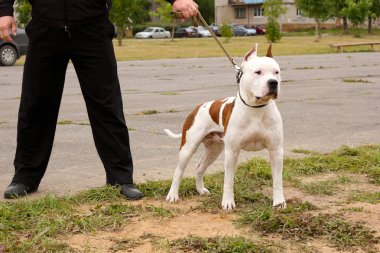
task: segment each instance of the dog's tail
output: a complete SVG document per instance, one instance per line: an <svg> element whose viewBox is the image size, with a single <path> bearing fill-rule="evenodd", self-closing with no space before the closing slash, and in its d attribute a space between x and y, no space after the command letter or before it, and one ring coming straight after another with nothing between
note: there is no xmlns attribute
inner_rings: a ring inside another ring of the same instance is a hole
<svg viewBox="0 0 380 253"><path fill-rule="evenodd" d="M169 130L168 129L164 129L165 133L170 137L176 139L178 139L182 137L182 134L175 134Z"/></svg>

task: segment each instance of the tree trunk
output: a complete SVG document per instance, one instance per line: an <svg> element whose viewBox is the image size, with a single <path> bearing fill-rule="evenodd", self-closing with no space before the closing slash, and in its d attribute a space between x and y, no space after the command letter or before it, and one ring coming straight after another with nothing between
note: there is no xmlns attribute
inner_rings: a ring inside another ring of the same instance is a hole
<svg viewBox="0 0 380 253"><path fill-rule="evenodd" d="M320 38L319 29L319 20L317 17L315 20L316 24L315 25L315 42L319 42Z"/></svg>
<svg viewBox="0 0 380 253"><path fill-rule="evenodd" d="M172 31L171 38L172 36L171 40L174 41L174 26L175 28L174 22L174 18L172 18Z"/></svg>
<svg viewBox="0 0 380 253"><path fill-rule="evenodd" d="M343 34L345 34L345 35L349 33L348 26L348 22L347 17L343 17Z"/></svg>
<svg viewBox="0 0 380 253"><path fill-rule="evenodd" d="M372 17L370 14L368 17L368 34L372 34Z"/></svg>

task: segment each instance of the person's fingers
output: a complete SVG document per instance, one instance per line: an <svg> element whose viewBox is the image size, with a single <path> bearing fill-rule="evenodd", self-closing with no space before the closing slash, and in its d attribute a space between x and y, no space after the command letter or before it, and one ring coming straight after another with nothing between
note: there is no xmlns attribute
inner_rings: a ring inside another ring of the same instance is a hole
<svg viewBox="0 0 380 253"><path fill-rule="evenodd" d="M197 13L198 12L196 7L195 6L191 6L190 11L189 11L191 15L191 16L195 16Z"/></svg>
<svg viewBox="0 0 380 253"><path fill-rule="evenodd" d="M2 30L0 30L0 39L3 39L4 41L4 35Z"/></svg>
<svg viewBox="0 0 380 253"><path fill-rule="evenodd" d="M12 23L12 31L14 36L18 35L17 34L17 30L16 23L14 20Z"/></svg>
<svg viewBox="0 0 380 253"><path fill-rule="evenodd" d="M4 40L8 42L12 41L11 40L9 33L9 29L4 29L3 32Z"/></svg>
<svg viewBox="0 0 380 253"><path fill-rule="evenodd" d="M189 10L182 10L181 12L183 17L186 19L190 17L190 15L188 11Z"/></svg>

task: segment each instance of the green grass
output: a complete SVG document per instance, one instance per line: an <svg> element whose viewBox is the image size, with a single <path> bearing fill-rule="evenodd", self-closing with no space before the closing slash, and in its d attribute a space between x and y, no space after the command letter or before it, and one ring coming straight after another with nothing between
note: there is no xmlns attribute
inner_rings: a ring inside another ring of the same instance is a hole
<svg viewBox="0 0 380 253"><path fill-rule="evenodd" d="M163 92L159 94L162 95L172 95L170 96L175 95L179 95L179 93L175 92Z"/></svg>
<svg viewBox="0 0 380 253"><path fill-rule="evenodd" d="M317 152L304 149L299 148L297 149L292 149L292 152L295 153L310 155L319 155L322 153Z"/></svg>
<svg viewBox="0 0 380 253"><path fill-rule="evenodd" d="M161 113L159 111L152 109L147 109L149 110L145 110L140 113L140 114L145 115L149 115Z"/></svg>
<svg viewBox="0 0 380 253"><path fill-rule="evenodd" d="M59 125L69 125L74 124L73 121L69 120L60 120L56 123Z"/></svg>
<svg viewBox="0 0 380 253"><path fill-rule="evenodd" d="M343 79L343 82L354 83L371 83L373 82L363 79L354 79L346 78L348 79Z"/></svg>
<svg viewBox="0 0 380 253"><path fill-rule="evenodd" d="M147 214L160 218L170 219L179 214L177 210L160 206L133 206L124 201L118 187L103 187L82 192L73 196L58 197L51 195L32 200L27 198L9 202L0 202L0 245L6 245L8 252L71 252L69 246L61 243L57 238L63 235L71 235L77 233L95 233L99 231L112 231L117 230L127 223L131 217ZM272 199L265 189L271 189L272 180L270 167L268 161L262 158L255 158L240 165L237 171L235 181L235 199L237 206L236 214L238 218L237 224L265 234L276 234L292 240L307 240L311 238L325 238L335 247L340 249L359 248L367 250L370 245L378 243L371 230L363 223L349 222L339 215L316 214L319 209L311 203L288 199L288 208L284 210L272 209ZM323 187L313 186L309 193L325 194L329 188L341 184L355 182L345 173L366 175L371 183L380 184L380 145L369 145L355 148L346 146L327 154L308 152L308 156L301 158L285 158L284 163L284 180L292 184L305 177L326 173L338 173L337 177L322 182ZM210 190L211 194L200 199L201 205L195 208L202 212L223 213L220 207L223 183L223 173L215 173L205 177L205 186ZM156 198L162 200L169 190L171 180L145 182L137 187L149 198ZM216 252L245 252L243 251L227 251L234 249L245 249L246 244L239 239L205 239L197 242L207 250L217 246L212 242L227 246ZM180 188L180 198L186 198L197 195L194 178L184 178ZM354 193L349 201L360 201L379 204L379 192L373 193ZM179 244L187 244L186 239Z"/></svg>
<svg viewBox="0 0 380 253"><path fill-rule="evenodd" d="M268 243L259 242L255 242L249 239L242 237L220 237L204 238L196 236L190 236L188 237L175 240L168 243L170 248L169 252L195 252L218 253L270 253L281 252L279 246L275 246Z"/></svg>
<svg viewBox="0 0 380 253"><path fill-rule="evenodd" d="M168 113L174 113L179 112L179 111L175 109L171 109L166 111Z"/></svg>
<svg viewBox="0 0 380 253"><path fill-rule="evenodd" d="M297 202L293 203L289 202L286 210L275 210L270 207L260 206L252 206L249 210L244 212L243 216L237 221L242 225L250 228L254 231L259 231L263 234L279 234L284 238L304 241L313 238L327 238L331 244L341 250L346 250L355 247L355 248L370 249L372 245L380 242L379 238L374 236L375 232L358 222L350 222L341 218L339 214L333 215L325 214L321 214L314 216L308 212L317 208L308 202L303 203Z"/></svg>
<svg viewBox="0 0 380 253"><path fill-rule="evenodd" d="M339 189L339 185L344 184L351 183L355 181L346 176L342 175L341 175L337 177L337 178L325 180L315 180L312 182L308 183L304 183L299 179L294 179L290 181L292 181L294 186L311 195L327 195L331 196L335 194L336 194Z"/></svg>
<svg viewBox="0 0 380 253"><path fill-rule="evenodd" d="M380 203L380 192L376 192L372 193L372 192L361 193L357 192L358 193L354 193L350 196L349 201L356 202L365 202L373 204L376 204Z"/></svg>

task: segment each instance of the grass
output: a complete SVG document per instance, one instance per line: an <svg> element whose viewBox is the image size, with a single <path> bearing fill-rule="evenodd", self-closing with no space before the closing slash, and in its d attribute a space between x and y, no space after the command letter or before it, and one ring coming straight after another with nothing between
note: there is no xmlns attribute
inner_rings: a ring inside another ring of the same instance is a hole
<svg viewBox="0 0 380 253"><path fill-rule="evenodd" d="M6 245L8 252L72 252L69 246L60 242L58 237L80 233L96 233L100 231L117 231L129 222L131 217L147 215L161 219L170 219L180 214L178 209L151 205L146 206L132 205L125 201L117 187L103 187L82 192L76 195L59 197L51 195L32 200L27 198L9 202L0 202L0 245ZM255 158L240 165L237 171L235 181L235 200L238 208L236 224L266 235L272 234L281 236L285 239L303 242L312 239L328 240L331 245L341 250L360 248L369 251L371 245L379 243L379 238L375 237L372 230L366 224L348 221L340 214L331 214L319 213L319 208L311 203L297 200L288 200L288 208L284 210L273 209L270 194L265 193L265 189L271 189L272 180L269 163L263 158ZM301 158L285 158L284 163L284 179L292 184L301 178L326 173L357 173L366 175L371 183L380 184L380 145L369 145L355 148L346 146L328 154L308 152L308 156ZM275 248L243 238L227 237L197 238L190 237L169 242L170 251L186 252L189 247L193 247L202 252L248 252L247 247L255 252L277 252ZM205 177L205 186L210 190L211 194L200 199L201 205L193 209L198 212L222 213L220 206L223 183L223 173L216 173ZM171 180L147 182L138 186L148 199L163 199L170 187ZM322 181L323 188L309 185L310 193L325 194L330 188L334 189L335 185L354 182L345 175ZM184 198L197 195L194 178L184 178L180 188L180 196ZM349 200L353 202L359 201L374 204L379 203L379 193L358 193L352 194Z"/></svg>
<svg viewBox="0 0 380 253"><path fill-rule="evenodd" d="M69 120L60 120L56 123L59 125L69 125L73 124L73 121Z"/></svg>
<svg viewBox="0 0 380 253"><path fill-rule="evenodd" d="M161 113L159 111L152 109L147 109L149 110L145 110L138 114L146 115L149 115Z"/></svg>
<svg viewBox="0 0 380 253"><path fill-rule="evenodd" d="M194 236L187 237L168 242L170 250L170 252L193 252L222 253L268 253L281 252L280 247L268 244L261 242L255 242L249 239L242 237L219 237L205 238Z"/></svg>
<svg viewBox="0 0 380 253"><path fill-rule="evenodd" d="M164 92L160 93L160 95L179 95L179 93L175 92Z"/></svg>
<svg viewBox="0 0 380 253"><path fill-rule="evenodd" d="M350 197L349 200L353 202L364 202L372 204L376 204L380 203L380 192L376 192L372 193L373 192L357 193L353 193Z"/></svg>
<svg viewBox="0 0 380 253"><path fill-rule="evenodd" d="M354 83L371 83L373 82L363 79L356 79L346 78L348 79L343 79L343 82Z"/></svg>

